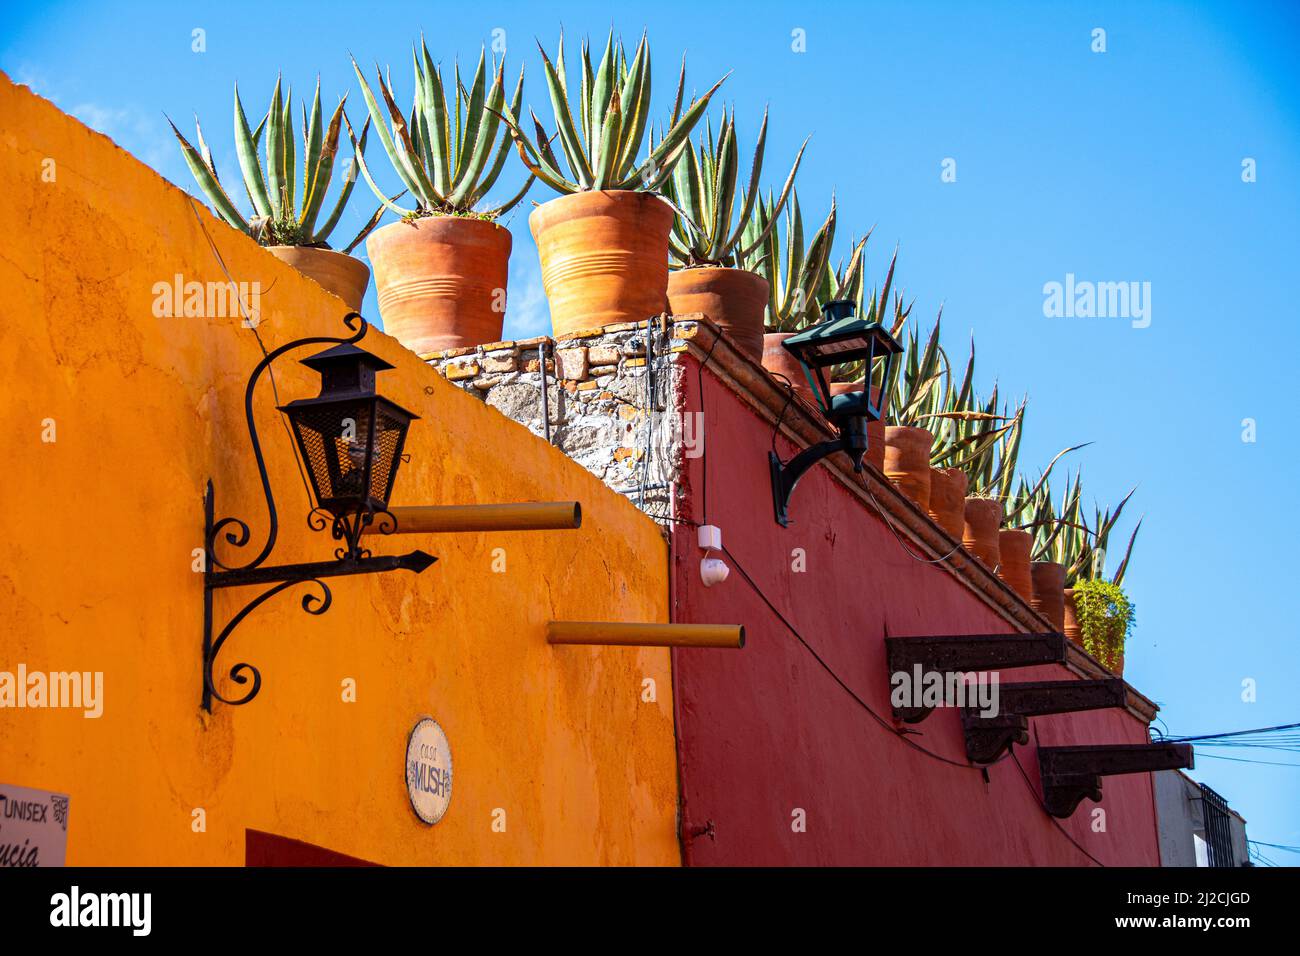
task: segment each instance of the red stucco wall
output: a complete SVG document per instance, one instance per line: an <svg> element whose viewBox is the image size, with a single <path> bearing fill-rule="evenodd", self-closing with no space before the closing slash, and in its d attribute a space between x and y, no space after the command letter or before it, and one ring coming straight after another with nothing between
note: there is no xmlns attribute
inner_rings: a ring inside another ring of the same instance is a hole
<svg viewBox="0 0 1300 956"><path fill-rule="evenodd" d="M695 528L681 523L673 537L673 619L745 624L748 644L742 651L676 650L674 668L685 861L694 865L1092 865L1067 834L1105 865L1159 865L1150 775L1105 778L1102 804L1085 803L1060 826L1040 808L1036 745L1146 742L1145 724L1119 709L1031 719L1031 744L1014 750L1032 789L1009 758L982 771L967 764L958 715L952 708L936 711L907 739L962 766L947 765L912 748L893 731L883 639L888 636L1009 632L1011 628L950 573L909 557L880 518L817 466L795 490L788 530L773 522L766 457L773 430L707 370L703 373L705 454L686 461L679 517L719 525L734 560L730 578L709 590L701 586ZM747 583L736 562L845 683L891 726L881 726L802 646ZM1068 678L1064 665L1006 671L1002 681ZM700 411L696 364L687 358L686 409ZM806 553L806 572L791 571L796 547ZM1105 832L1094 832L1093 808L1105 808ZM806 832L795 832L796 810L804 810ZM777 449L786 460L795 449L781 439Z"/></svg>

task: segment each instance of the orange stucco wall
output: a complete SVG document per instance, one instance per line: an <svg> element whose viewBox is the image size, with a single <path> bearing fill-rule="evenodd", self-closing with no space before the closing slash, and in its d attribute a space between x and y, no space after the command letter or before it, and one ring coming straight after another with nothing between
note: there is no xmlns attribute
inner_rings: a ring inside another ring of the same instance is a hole
<svg viewBox="0 0 1300 956"><path fill-rule="evenodd" d="M266 533L264 508L243 419L241 392L261 352L240 318L155 318L153 285L173 280L223 281L205 226L236 280L262 283L261 335L268 349L306 334L343 335L341 303L228 227L117 147L0 74L0 374L6 455L0 523L0 670L103 671L105 706L99 720L66 710L0 710L0 782L69 793L69 864L242 864L245 828L263 830L385 864L678 864L670 657L661 649L550 648L543 637L547 619L666 621L667 549L653 522L540 439L449 384L393 340L372 329L362 344L397 367L380 378L381 391L416 413L394 505L578 499L585 512L581 531L370 538L377 554L424 548L440 560L419 578L404 572L333 580L334 605L322 618L302 613L299 588L273 599L236 631L218 663L255 662L265 679L260 696L247 706L200 711L201 576L192 570L192 550L202 545L202 485L215 481L218 513L249 519L257 543ZM255 406L282 519L275 563L328 559L335 543L305 527L308 500L265 380ZM432 829L418 823L408 805L403 773L407 734L422 714L438 719L450 739L456 775L450 810ZM276 367L281 400L316 394L318 377L287 356ZM235 593L217 597L218 621L236 610ZM343 702L342 683L355 679L357 702ZM504 549L505 573L491 570L496 548ZM657 701L643 700L646 678L656 682ZM206 833L191 826L198 807L206 814ZM492 827L496 810L504 811L505 833ZM57 440L41 440L49 418Z"/></svg>

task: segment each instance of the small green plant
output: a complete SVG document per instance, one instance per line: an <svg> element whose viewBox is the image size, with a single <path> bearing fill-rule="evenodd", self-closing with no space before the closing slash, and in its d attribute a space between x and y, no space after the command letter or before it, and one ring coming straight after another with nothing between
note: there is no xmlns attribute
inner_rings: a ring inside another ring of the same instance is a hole
<svg viewBox="0 0 1300 956"><path fill-rule="evenodd" d="M296 157L291 90L282 97L279 77L268 110L255 131L251 131L236 85L234 100L234 129L236 149L246 193L255 215L245 218L221 183L213 159L196 117L196 149L168 119L180 144L184 158L204 194L222 219L264 245L292 245L328 248L327 241L351 195L365 137L354 148L354 156L345 173L343 186L325 222L317 224L334 171L346 96L340 100L328 123L324 125L318 80L310 117L303 108L303 144L301 190L297 188ZM376 225L382 213L382 205L343 251L350 252ZM258 144L266 132L266 164L264 169L258 157Z"/></svg>
<svg viewBox="0 0 1300 956"><path fill-rule="evenodd" d="M501 111L505 109L504 64L498 65L489 88L483 51L468 92L463 88L458 63L455 67L450 101L438 66L434 64L423 40L418 51L412 47L415 87L414 103L408 118L396 105L390 76L385 79L376 65L376 78L383 104L382 109L356 61L352 60L369 113L366 126L373 122L390 162L408 192L417 201L414 209L399 207L380 191L362 157L361 172L384 207L407 219L428 216L458 216L491 220L499 217L521 201L534 181L531 175L515 195L496 207L480 210L478 206L497 182L509 151L509 136L500 133ZM514 111L520 107L524 76L522 68L512 98ZM349 135L356 139L349 123Z"/></svg>
<svg viewBox="0 0 1300 956"><path fill-rule="evenodd" d="M1117 671L1122 662L1126 640L1135 622L1135 609L1119 585L1113 582L1098 578L1076 583L1074 587L1075 612L1085 650L1111 671Z"/></svg>
<svg viewBox="0 0 1300 956"><path fill-rule="evenodd" d="M622 42L615 42L611 31L600 65L593 70L587 41L582 42L577 121L570 107L571 88L565 66L563 33L554 64L539 45L560 144L570 175L562 173L548 135L533 113L534 139L523 131L517 108L505 109L503 118L525 166L541 181L563 195L593 190L638 190L656 192L664 186L684 152L690 149L689 136L725 76L681 113L686 72L684 58L668 130L639 166L637 156L647 133L651 92L651 64L647 41L643 35L629 64Z"/></svg>
<svg viewBox="0 0 1300 956"><path fill-rule="evenodd" d="M752 161L748 188L738 193L739 158L734 125L734 113L724 113L717 142L710 123L698 145L698 158L695 150L687 148L667 184L667 194L679 210L670 239L670 253L683 266L735 266L737 260L747 257L767 238L788 198L808 139L801 147L770 216L765 230L741 243L758 197L768 120L765 110ZM740 202L739 217L735 213L738 198Z"/></svg>
<svg viewBox="0 0 1300 956"><path fill-rule="evenodd" d="M806 248L804 244L804 230L797 192L792 191L786 210L784 252L772 224L777 217L777 205L770 196L759 200L745 225L740 248L748 251L737 257L737 267L761 274L769 283L769 300L765 316L765 327L768 332L795 332L821 319L817 293L823 281L836 226L836 204L833 196L829 214Z"/></svg>

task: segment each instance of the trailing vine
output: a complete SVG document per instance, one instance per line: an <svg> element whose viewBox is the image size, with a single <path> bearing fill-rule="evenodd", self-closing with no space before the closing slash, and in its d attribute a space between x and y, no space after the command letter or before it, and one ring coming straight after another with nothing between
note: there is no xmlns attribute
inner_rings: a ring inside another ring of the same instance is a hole
<svg viewBox="0 0 1300 956"><path fill-rule="evenodd" d="M1118 585L1103 579L1078 581L1074 586L1074 599L1077 618L1085 650L1110 670L1117 671L1123 658L1126 640L1135 622L1135 607Z"/></svg>

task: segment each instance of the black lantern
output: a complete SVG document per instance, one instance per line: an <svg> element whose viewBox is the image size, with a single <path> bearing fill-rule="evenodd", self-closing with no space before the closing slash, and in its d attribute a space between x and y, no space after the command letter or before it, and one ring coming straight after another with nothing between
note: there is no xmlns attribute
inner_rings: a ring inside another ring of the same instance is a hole
<svg viewBox="0 0 1300 956"><path fill-rule="evenodd" d="M889 383L894 356L904 351L880 323L854 318L856 304L849 300L833 300L823 305L823 321L785 340L784 345L800 362L821 410L840 433L837 439L817 444L801 452L787 464L783 464L774 452L769 453L775 518L783 527L788 525L788 502L797 482L813 464L832 453L843 450L852 460L855 472L862 472L862 460L868 448L867 423L881 418L880 400L872 401L871 380L876 359L882 360L882 382ZM828 373L834 366L860 361L864 367L862 389L836 396L832 394Z"/></svg>
<svg viewBox="0 0 1300 956"><path fill-rule="evenodd" d="M315 398L297 400L280 408L288 416L319 505L350 531L359 531L379 513L385 512L401 459L407 431L416 416L375 392L376 373L393 366L353 344L340 345L301 361L321 374L321 393ZM355 536L348 534L349 549L356 547Z"/></svg>
<svg viewBox="0 0 1300 956"><path fill-rule="evenodd" d="M245 417L268 511L267 537L259 552L240 564L218 555L218 550L247 548L251 538L249 524L237 517L215 519L213 482L208 482L205 496L204 559L203 709L210 710L213 698L234 705L250 702L260 690L262 676L254 665L242 662L231 666L228 677L237 685L252 683L241 696L225 697L216 689L213 673L216 659L227 639L252 610L282 591L299 584L313 585L319 591L302 597L301 606L308 614L323 615L333 600L325 578L403 570L421 573L437 559L419 549L403 555L373 556L358 543L363 530L384 514L388 522L375 526L388 533L396 528L387 506L401 460L407 432L414 415L375 392L375 373L393 366L355 346L369 327L358 313L349 313L343 321L353 333L349 338L313 337L290 342L265 355L251 373L245 392ZM321 393L315 398L294 401L280 408L288 417L319 506L308 515L308 528L322 531L330 523L317 512L322 511L333 517L333 538L341 543L331 560L285 565L265 565L274 548L279 530L277 510L253 415L253 400L258 379L281 354L300 347L327 344L335 347L303 361L321 374ZM265 587L214 635L214 594L223 588Z"/></svg>

